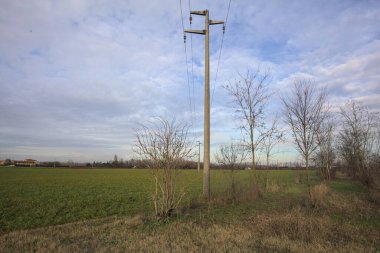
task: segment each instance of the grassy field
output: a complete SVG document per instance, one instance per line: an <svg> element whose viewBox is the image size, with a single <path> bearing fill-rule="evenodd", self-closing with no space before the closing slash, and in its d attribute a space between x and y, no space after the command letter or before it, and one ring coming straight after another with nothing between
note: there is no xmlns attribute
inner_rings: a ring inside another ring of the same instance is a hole
<svg viewBox="0 0 380 253"><path fill-rule="evenodd" d="M115 215L121 216L126 215L132 216L142 212L150 213L153 207L150 198L153 184L151 173L147 170L103 169L63 169L41 168L0 168L0 232L6 232L14 230L34 228L44 226ZM200 196L202 187L202 174L195 171L179 171L178 178L180 189L186 192L183 204L188 205ZM296 193L302 191L302 185L294 186L294 171L271 171L267 172L259 171L262 176L268 174L268 178L288 191ZM215 171L211 172L212 193L223 193L228 185L229 172ZM250 178L250 171L242 171L236 174L237 180L244 183Z"/></svg>
<svg viewBox="0 0 380 253"><path fill-rule="evenodd" d="M228 171L211 171L212 203L206 204L200 199L202 182L202 174L195 171L178 171L178 187L186 192L182 210L175 216L165 222L157 222L152 216L153 209L150 197L152 190L152 176L148 170L102 169L4 168L0 168L0 244L4 246L0 252L51 251L71 252L76 251L124 251L213 252L217 251L264 252L380 252L380 207L369 199L368 191L359 184L346 178L333 181L328 185L320 185L320 181L313 170L310 174L315 194L321 201L311 208L308 202L304 171L258 171L256 175L260 182L260 194L254 198L250 198L233 203L226 196L230 195L229 181L230 175ZM252 178L252 171L239 171L235 175L240 185L248 185ZM326 189L321 197L318 189Z"/></svg>

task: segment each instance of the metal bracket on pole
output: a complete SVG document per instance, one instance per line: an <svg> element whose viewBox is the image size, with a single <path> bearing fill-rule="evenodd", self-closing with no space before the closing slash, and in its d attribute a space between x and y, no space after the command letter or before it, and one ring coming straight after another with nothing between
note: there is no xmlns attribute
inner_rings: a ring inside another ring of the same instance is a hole
<svg viewBox="0 0 380 253"><path fill-rule="evenodd" d="M216 20L210 20L209 23L209 25L224 24L224 21Z"/></svg>
<svg viewBox="0 0 380 253"><path fill-rule="evenodd" d="M185 29L184 31L185 33L189 33L200 34L205 35L205 32L207 31L203 30L195 30Z"/></svg>
<svg viewBox="0 0 380 253"><path fill-rule="evenodd" d="M190 14L198 15L205 16L207 12L207 10L203 10L205 11L190 11Z"/></svg>

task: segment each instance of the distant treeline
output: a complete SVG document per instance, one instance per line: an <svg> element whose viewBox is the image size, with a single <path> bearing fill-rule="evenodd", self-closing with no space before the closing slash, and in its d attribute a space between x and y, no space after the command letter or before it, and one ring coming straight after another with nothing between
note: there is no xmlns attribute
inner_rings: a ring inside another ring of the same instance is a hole
<svg viewBox="0 0 380 253"><path fill-rule="evenodd" d="M86 163L64 162L40 162L39 167L76 168L76 167L97 168L114 168L137 169L145 169L153 167L153 163L148 160L131 159L124 161L114 161ZM256 170L271 169L279 169L277 170L286 169L304 169L303 165L295 162L288 162L288 163L277 165L276 164L268 166L262 165L256 165ZM198 169L198 162L185 160L178 164L177 169L191 169L195 170ZM227 166L215 163L210 164L211 169L232 169ZM242 164L234 167L235 170L246 170L250 169L250 163ZM202 171L203 163L200 163L200 168ZM339 165L335 166L339 168Z"/></svg>
<svg viewBox="0 0 380 253"><path fill-rule="evenodd" d="M145 169L152 168L152 162L148 160L131 159L124 161L123 160L119 161L95 162L80 163L71 161L63 162L57 161L53 161L39 162L33 165L16 164L9 159L8 158L4 164L0 164L0 166L25 167L34 167L57 168L114 168L137 169ZM258 164L255 169L260 170L268 169L275 170L291 169L294 170L304 169L304 166L302 164L295 162L288 162L280 165L274 164L267 166ZM195 170L198 169L198 162L185 160L178 164L177 169L191 169ZM250 163L244 163L239 165L235 165L234 170L250 170ZM211 169L232 169L225 165L215 163L211 163L210 166ZM334 168L342 170L344 168L339 164L335 164ZM200 163L200 168L202 171L203 163Z"/></svg>

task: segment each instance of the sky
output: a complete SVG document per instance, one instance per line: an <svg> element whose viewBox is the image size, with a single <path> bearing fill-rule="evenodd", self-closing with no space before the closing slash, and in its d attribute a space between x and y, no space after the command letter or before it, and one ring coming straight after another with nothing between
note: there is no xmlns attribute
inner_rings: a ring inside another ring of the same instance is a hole
<svg viewBox="0 0 380 253"><path fill-rule="evenodd" d="M124 159L133 158L134 131L140 123L145 124L161 117L190 124L191 136L203 142L204 41L204 35L188 35L184 45L182 21L185 29L189 27L189 6L194 10L210 10L210 19L226 20L229 0L213 1L115 0L20 0L1 0L0 8L0 159L10 158L17 159L33 158L42 161L109 161L115 154ZM269 70L271 74L270 90L274 93L265 111L268 122L275 114L281 116L280 97L288 91L293 81L299 78L312 79L317 87L325 87L329 94L329 102L336 111L350 99L358 100L375 112L380 110L380 1L362 0L312 0L269 0L265 1L231 0L222 48L222 27L217 25L210 27L210 60L212 97L211 118L211 153L215 152L219 146L240 138L239 124L229 97L223 86L237 79L240 74L257 69ZM280 147L274 159L282 161L299 159L290 141ZM204 29L204 18L194 15L191 29Z"/></svg>

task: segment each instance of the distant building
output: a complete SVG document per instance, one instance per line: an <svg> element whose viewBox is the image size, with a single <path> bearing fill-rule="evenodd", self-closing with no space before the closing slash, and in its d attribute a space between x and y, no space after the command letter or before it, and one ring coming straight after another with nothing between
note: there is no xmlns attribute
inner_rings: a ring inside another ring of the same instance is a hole
<svg viewBox="0 0 380 253"><path fill-rule="evenodd" d="M4 166L5 164L5 160L0 160L0 166Z"/></svg>
<svg viewBox="0 0 380 253"><path fill-rule="evenodd" d="M24 159L26 160L14 161L13 161L15 166L23 166L34 167L38 165L40 163L36 160L32 159Z"/></svg>

